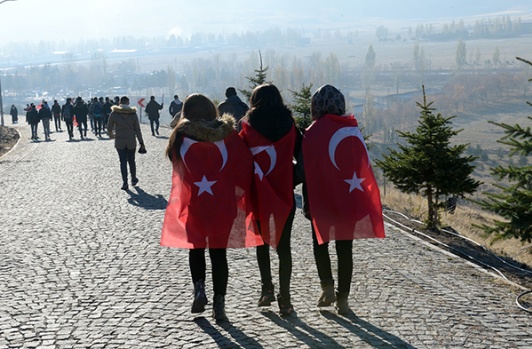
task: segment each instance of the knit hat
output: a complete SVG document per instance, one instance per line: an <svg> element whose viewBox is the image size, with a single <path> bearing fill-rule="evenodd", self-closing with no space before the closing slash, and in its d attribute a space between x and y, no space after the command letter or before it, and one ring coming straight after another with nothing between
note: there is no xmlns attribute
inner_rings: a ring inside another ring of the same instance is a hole
<svg viewBox="0 0 532 349"><path fill-rule="evenodd" d="M324 85L317 90L313 95L311 101L311 113L313 118L317 119L326 114L343 115L345 114L345 99L343 94L339 90L334 87L330 85Z"/></svg>

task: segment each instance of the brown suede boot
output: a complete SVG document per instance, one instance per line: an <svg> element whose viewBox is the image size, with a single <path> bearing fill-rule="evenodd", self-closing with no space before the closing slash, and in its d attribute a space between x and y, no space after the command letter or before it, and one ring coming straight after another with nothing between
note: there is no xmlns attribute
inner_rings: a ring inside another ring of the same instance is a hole
<svg viewBox="0 0 532 349"><path fill-rule="evenodd" d="M349 313L350 309L349 310L348 299L349 293L347 292L336 292L336 307L338 314L343 315L345 315Z"/></svg>
<svg viewBox="0 0 532 349"><path fill-rule="evenodd" d="M336 297L334 287L334 280L328 280L321 283L322 291L322 293L318 301L317 307L329 306L336 301Z"/></svg>

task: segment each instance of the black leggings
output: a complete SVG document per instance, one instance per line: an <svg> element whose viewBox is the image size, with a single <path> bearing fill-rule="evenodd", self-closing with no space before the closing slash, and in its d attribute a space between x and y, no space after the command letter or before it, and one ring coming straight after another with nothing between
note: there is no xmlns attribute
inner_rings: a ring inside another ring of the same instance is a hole
<svg viewBox="0 0 532 349"><path fill-rule="evenodd" d="M228 282L228 266L226 253L226 249L211 249L209 251L211 261L214 295L220 295L225 296ZM196 283L197 281L206 279L206 273L205 248L189 249L189 264L193 283Z"/></svg>
<svg viewBox="0 0 532 349"><path fill-rule="evenodd" d="M354 241L350 240L335 240L335 245L338 261L338 281L337 288L339 293L349 293L351 284L353 269L352 246ZM332 282L333 278L332 274L330 257L328 249L329 243L318 244L314 228L312 225L313 246L313 250L319 277L322 284L328 284Z"/></svg>
<svg viewBox="0 0 532 349"><path fill-rule="evenodd" d="M290 284L292 269L291 242L291 232L296 208L295 201L292 209L285 223L279 243L276 249L279 259L279 291L283 298L289 299L290 295ZM272 277L270 265L270 260L269 245L265 244L256 248L257 259L263 287L269 287L272 283Z"/></svg>

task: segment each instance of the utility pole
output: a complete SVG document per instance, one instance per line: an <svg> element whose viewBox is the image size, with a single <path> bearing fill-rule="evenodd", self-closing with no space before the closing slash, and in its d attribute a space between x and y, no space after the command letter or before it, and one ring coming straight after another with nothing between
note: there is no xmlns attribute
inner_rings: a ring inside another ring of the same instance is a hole
<svg viewBox="0 0 532 349"><path fill-rule="evenodd" d="M3 105L2 94L1 77L0 80L0 112L1 122L1 126L4 126L4 120ZM15 0L1 0L0 3L1 4L2 4L8 1L17 1Z"/></svg>
<svg viewBox="0 0 532 349"><path fill-rule="evenodd" d="M3 105L2 92L1 77L0 80L0 110L1 122L1 126L4 126L4 118Z"/></svg>

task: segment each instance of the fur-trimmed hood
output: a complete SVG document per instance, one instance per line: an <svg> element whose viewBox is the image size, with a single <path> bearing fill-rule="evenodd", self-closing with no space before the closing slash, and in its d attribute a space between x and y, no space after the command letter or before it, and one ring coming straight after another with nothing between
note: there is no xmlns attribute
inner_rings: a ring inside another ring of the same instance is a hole
<svg viewBox="0 0 532 349"><path fill-rule="evenodd" d="M123 114L135 114L137 111L136 107L130 107L129 105L125 104L121 104L118 106L112 106L111 109L112 112L115 112Z"/></svg>
<svg viewBox="0 0 532 349"><path fill-rule="evenodd" d="M234 117L228 114L224 114L220 118L210 121L206 121L202 120L198 121L192 121L183 117L176 126L177 132L185 136L193 139L199 141L215 142L226 138L231 132L235 130L235 121Z"/></svg>

